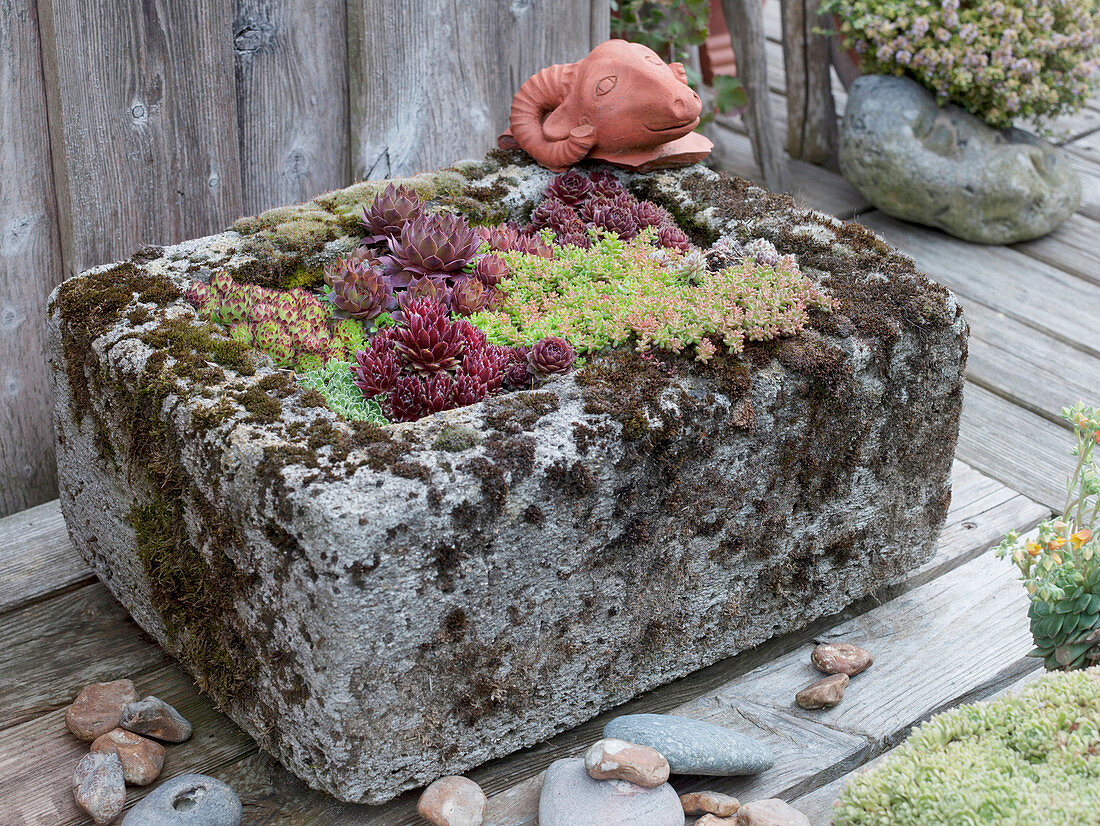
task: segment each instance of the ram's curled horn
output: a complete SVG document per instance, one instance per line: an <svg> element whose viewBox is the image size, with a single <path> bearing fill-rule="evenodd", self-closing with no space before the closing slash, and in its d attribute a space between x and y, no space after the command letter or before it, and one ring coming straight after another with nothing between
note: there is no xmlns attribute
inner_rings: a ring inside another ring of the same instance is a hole
<svg viewBox="0 0 1100 826"><path fill-rule="evenodd" d="M574 124L562 135L547 135L543 125L545 118L564 101L570 90L575 70L574 64L556 64L542 70L526 81L515 96L511 107L510 124L512 134L517 143L541 164L555 171L561 171L584 158L596 141L595 130L590 125Z"/></svg>

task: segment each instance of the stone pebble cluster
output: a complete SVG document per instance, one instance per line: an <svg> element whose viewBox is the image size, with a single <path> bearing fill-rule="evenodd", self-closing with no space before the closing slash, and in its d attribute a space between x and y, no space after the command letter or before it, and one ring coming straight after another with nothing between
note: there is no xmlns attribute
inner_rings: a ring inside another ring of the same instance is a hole
<svg viewBox="0 0 1100 826"><path fill-rule="evenodd" d="M811 826L807 817L782 800L771 798L742 804L732 796L713 790L693 791L678 795L668 781L671 775L727 776L755 774L772 767L775 758L768 746L724 727L694 719L662 714L631 714L615 718L604 727L603 736L580 757L557 760L547 768L539 797L539 826L684 826L686 816L698 816L694 826ZM869 651L846 642L817 645L809 657L813 667L827 676L797 693L795 703L803 709L831 708L839 703L850 678L872 665L873 658ZM464 777L452 776L439 779L427 787L418 801L418 813L435 826L481 826L488 799L476 782Z"/></svg>
<svg viewBox="0 0 1100 826"><path fill-rule="evenodd" d="M127 679L87 685L66 710L65 719L68 730L80 740L90 744L89 751L77 764L73 777L73 791L76 804L100 826L115 822L126 804L127 786L150 786L162 773L167 751L165 744L183 743L192 736L192 726L175 708L153 695L141 699L133 682ZM238 797L227 785L213 778L196 774L185 774L167 780L133 807L122 821L122 826L238 826L242 817L242 806Z"/></svg>

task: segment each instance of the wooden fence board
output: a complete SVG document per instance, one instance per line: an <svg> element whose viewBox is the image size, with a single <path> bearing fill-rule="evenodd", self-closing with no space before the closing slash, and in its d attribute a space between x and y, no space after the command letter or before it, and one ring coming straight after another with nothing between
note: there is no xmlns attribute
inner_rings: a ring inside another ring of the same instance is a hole
<svg viewBox="0 0 1100 826"><path fill-rule="evenodd" d="M253 214L275 206L304 201L321 192L345 186L349 181L349 123L348 119L346 6L343 0L236 0L233 28L243 213Z"/></svg>
<svg viewBox="0 0 1100 826"><path fill-rule="evenodd" d="M61 259L49 150L45 91L42 76L35 4L27 0L0 0L0 435L0 517L34 506L55 496L57 481L46 354L45 308L48 295L61 277Z"/></svg>
<svg viewBox="0 0 1100 826"><path fill-rule="evenodd" d="M422 0L416 3L393 3L388 0L348 0L348 55L352 173L357 178L380 178L409 174L446 165L463 158L479 156L495 145L496 136L507 127L512 96L527 78L550 63L576 61L589 52L594 8L591 0L561 0L555 3L509 2L456 3L449 0Z"/></svg>
<svg viewBox="0 0 1100 826"><path fill-rule="evenodd" d="M93 265L119 260L144 244L173 242L214 232L241 213L241 182L233 72L231 0L190 3L125 0L41 0L39 6L55 175L61 221L65 272L71 275Z"/></svg>

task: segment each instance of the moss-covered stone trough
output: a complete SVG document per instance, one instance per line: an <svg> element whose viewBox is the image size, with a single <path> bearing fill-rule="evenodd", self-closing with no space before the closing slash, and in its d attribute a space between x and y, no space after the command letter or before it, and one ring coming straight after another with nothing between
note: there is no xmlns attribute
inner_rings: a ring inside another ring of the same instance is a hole
<svg viewBox="0 0 1100 826"><path fill-rule="evenodd" d="M834 297L836 310L816 313L798 337L748 345L740 358L640 360L633 352L613 352L538 390L513 393L407 424L382 426L344 421L270 360L200 321L182 294L188 283L225 269L239 281L286 287L317 284L322 263L355 245L355 221L379 185L366 183L241 221L222 235L140 252L129 261L88 271L57 288L49 307L62 507L75 545L120 601L257 742L310 784L349 801L382 802L406 789L538 742L632 696L840 610L930 557L950 499L949 476L960 411L967 328L955 298L871 233L701 167L623 178L634 191L667 207L701 244L726 233L770 240ZM424 199L482 222L524 217L548 179L546 171L501 154L413 180Z"/></svg>

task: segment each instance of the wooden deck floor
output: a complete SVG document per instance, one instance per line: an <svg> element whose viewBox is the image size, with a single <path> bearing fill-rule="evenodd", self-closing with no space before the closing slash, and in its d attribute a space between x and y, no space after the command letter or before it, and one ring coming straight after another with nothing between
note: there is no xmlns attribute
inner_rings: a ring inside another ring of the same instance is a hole
<svg viewBox="0 0 1100 826"><path fill-rule="evenodd" d="M959 293L971 325L970 358L952 507L934 560L888 591L832 618L644 695L574 730L471 773L491 793L487 823L496 826L535 824L540 772L555 758L576 754L595 739L609 715L630 711L673 711L718 722L771 743L779 758L774 769L752 778L677 782L679 789L716 788L749 799L776 795L791 801L822 825L847 775L901 741L912 725L945 708L1010 689L1036 676L1036 662L1023 657L1029 648L1025 598L1010 566L995 559L989 549L1008 529L1027 530L1061 503L1070 433L1057 417L1060 407L1100 393L1100 105L1064 122L1066 148L1081 166L1087 189L1080 212L1059 231L1039 241L1008 248L979 247L893 220L874 210L838 176L817 167L794 164L798 195L810 205L864 223L913 256L924 270ZM71 772L83 749L65 730L62 710L85 683L131 676L142 692L156 694L177 706L195 725L194 739L170 750L164 776L197 771L223 778L241 794L248 824L359 824L381 826L418 823L411 794L382 807L346 806L307 788L265 754L194 689L193 684L137 626L86 568L70 545L55 501L0 521L0 824L87 824L71 800ZM810 644L836 638L865 644L877 654L874 668L853 681L843 704L826 712L805 712L792 705L794 691L814 678L807 659ZM722 127L721 159L726 168L751 178L754 174L747 140L733 123ZM777 114L783 119L781 63L775 41L771 45Z"/></svg>

